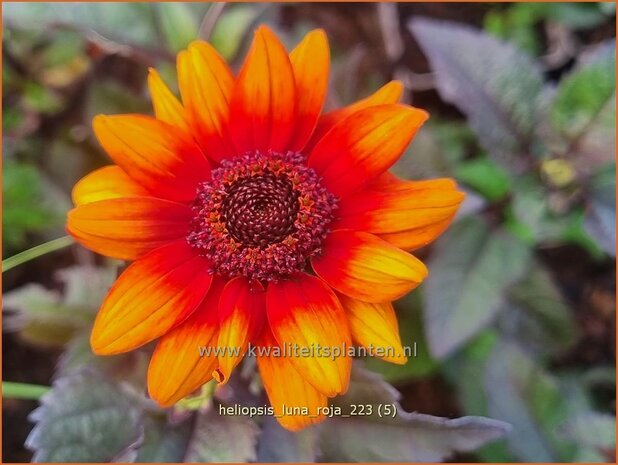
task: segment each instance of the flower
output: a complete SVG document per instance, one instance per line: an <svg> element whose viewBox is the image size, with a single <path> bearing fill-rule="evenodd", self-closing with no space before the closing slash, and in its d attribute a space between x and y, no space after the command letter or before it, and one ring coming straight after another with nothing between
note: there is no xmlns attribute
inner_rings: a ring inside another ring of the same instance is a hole
<svg viewBox="0 0 618 465"><path fill-rule="evenodd" d="M398 103L403 85L393 80L368 98L323 115L330 57L324 31L312 30L290 54L267 27L260 26L237 76L210 44L198 40L179 53L177 63L181 103L151 68L148 81L156 117L135 115L97 116L92 123L96 136L115 164L96 170L79 181L72 192L76 207L68 213L67 231L84 246L103 255L133 261L112 286L96 318L91 337L93 352L104 355L126 352L158 339L149 367L148 388L150 396L162 406L170 406L214 377L224 384L250 344L258 348L371 346L395 348L383 358L395 363L405 362L392 302L420 284L428 274L425 265L409 253L435 239L451 222L464 196L450 179L407 182L387 173L429 115L422 110ZM259 372L274 411L282 425L293 431L322 420L329 398L345 392L349 383L351 356L280 356L270 349L256 355ZM306 408L309 414L284 414L284 407ZM199 353L207 346L226 350Z"/></svg>

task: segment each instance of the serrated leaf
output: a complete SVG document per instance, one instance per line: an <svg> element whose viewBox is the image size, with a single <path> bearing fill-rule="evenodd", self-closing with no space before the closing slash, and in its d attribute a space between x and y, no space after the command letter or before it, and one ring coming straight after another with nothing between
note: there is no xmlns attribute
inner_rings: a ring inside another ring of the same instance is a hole
<svg viewBox="0 0 618 465"><path fill-rule="evenodd" d="M26 440L26 447L34 452L33 462L105 462L111 460L137 439L139 432L139 412L134 400L122 387L88 371L57 379L54 383L51 391L42 398L40 406L30 414L29 419L34 422L35 426Z"/></svg>
<svg viewBox="0 0 618 465"><path fill-rule="evenodd" d="M55 376L65 376L88 369L92 369L103 375L116 380L131 383L140 388L145 387L146 371L149 361L150 355L147 351L137 350L126 353L110 356L98 356L93 353L90 343L90 326L76 333L65 346L65 350L59 358Z"/></svg>
<svg viewBox="0 0 618 465"><path fill-rule="evenodd" d="M521 349L512 343L501 341L494 346L488 361L483 381L489 416L508 422L514 427L506 439L509 447L518 460L539 462L570 461L575 451L574 445L559 437L556 430L568 419L569 409L559 390L557 381L540 367Z"/></svg>
<svg viewBox="0 0 618 465"><path fill-rule="evenodd" d="M385 419L379 422L366 419L347 420L334 418L323 425L320 445L324 460L330 462L435 462L442 461L457 452L471 452L486 443L502 436L508 432L508 427L505 423L481 417L465 417L454 419L449 419L414 413L401 413L394 419Z"/></svg>
<svg viewBox="0 0 618 465"><path fill-rule="evenodd" d="M466 217L453 225L447 233L437 242L428 267L432 271L425 284L425 307L424 318L430 350L435 357L443 359L489 324L496 315L504 301L506 289L519 278L526 269L531 253L527 245L502 230L492 232L484 221L476 217Z"/></svg>
<svg viewBox="0 0 618 465"><path fill-rule="evenodd" d="M280 463L314 463L318 454L316 428L310 428L296 432L291 432L281 427L277 421L271 417L266 417L263 423L258 445L257 462Z"/></svg>
<svg viewBox="0 0 618 465"><path fill-rule="evenodd" d="M459 24L423 19L412 19L409 26L429 60L436 77L437 88L443 99L454 104L464 113L483 146L497 161L515 169L520 169L526 157L540 151L535 133L538 116L539 99L543 85L542 73L532 59L511 45L500 41L481 32Z"/></svg>
<svg viewBox="0 0 618 465"><path fill-rule="evenodd" d="M320 426L320 441L321 457L324 461L335 462L376 462L403 461L434 462L443 460L457 451L464 452L473 450L486 443L502 436L509 430L508 425L502 422L480 417L465 417L454 419L449 419L414 413L405 412L397 402L400 394L379 377L356 366L353 369L349 392L344 396L334 399L335 404L341 407L344 412L349 412L352 405L373 405L372 414L347 418L335 417L328 420ZM395 417L382 417L378 414L379 405L394 404L397 413Z"/></svg>
<svg viewBox="0 0 618 465"><path fill-rule="evenodd" d="M400 401L401 395L398 390L385 381L382 376L365 368L361 362L355 362L352 369L349 388L345 395L336 397L332 400L332 404L349 409L351 404L359 405L365 403L386 404Z"/></svg>
<svg viewBox="0 0 618 465"><path fill-rule="evenodd" d="M150 463L154 462L165 463L178 463L183 461L187 445L189 442L191 434L191 425L189 421L182 422L181 424L172 424L164 417L149 416L144 421L144 434L143 441L138 449L135 462L142 463Z"/></svg>
<svg viewBox="0 0 618 465"><path fill-rule="evenodd" d="M256 446L259 429L252 419L239 416L227 416L221 415L214 409L198 415L191 439L184 458L186 462L198 463L203 462L244 462L256 460Z"/></svg>

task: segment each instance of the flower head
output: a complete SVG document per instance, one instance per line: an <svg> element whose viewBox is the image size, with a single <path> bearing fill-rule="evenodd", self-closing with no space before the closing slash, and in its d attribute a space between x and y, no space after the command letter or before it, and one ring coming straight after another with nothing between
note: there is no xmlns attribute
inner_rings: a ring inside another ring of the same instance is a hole
<svg viewBox="0 0 618 465"><path fill-rule="evenodd" d="M92 349L99 354L115 354L131 350L158 339L149 367L148 384L150 396L163 406L170 406L213 378L224 384L251 344L257 351L257 363L265 389L281 424L290 429L299 429L324 418L319 409L326 406L328 399L347 390L352 360L345 351L338 356L321 356L312 349L373 345L395 349L383 357L395 363L405 363L392 302L420 284L428 273L423 263L407 252L431 242L448 226L464 196L448 178L415 182L401 180L386 172L398 159L428 115L422 110L398 103L403 86L393 81L369 97L352 105L322 115L328 79L329 47L322 30L311 31L289 55L274 34L264 26L259 28L243 65L236 76L212 46L198 40L177 56L178 79L182 104L152 69L148 79L156 117L138 115L96 116L93 125L98 139L115 164L86 175L73 189L75 208L68 213L67 231L84 246L109 257L133 260L109 292L96 319L91 338ZM311 348L311 356L285 356L285 351L261 350L286 347ZM282 415L282 406L307 408L309 414Z"/></svg>

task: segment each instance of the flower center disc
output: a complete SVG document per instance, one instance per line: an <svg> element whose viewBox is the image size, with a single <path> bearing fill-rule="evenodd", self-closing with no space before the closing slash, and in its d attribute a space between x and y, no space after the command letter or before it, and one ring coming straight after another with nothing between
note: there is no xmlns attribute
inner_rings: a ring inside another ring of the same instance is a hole
<svg viewBox="0 0 618 465"><path fill-rule="evenodd" d="M277 281L295 272L305 269L308 258L320 252L320 246L328 231L327 226L333 218L333 213L336 208L336 198L322 186L316 173L304 164L304 157L300 154L291 152L286 154L270 153L266 155L255 153L222 162L221 167L213 170L211 180L199 184L193 207L194 215L187 238L188 243L213 263L215 272L226 277L244 276L250 279Z"/></svg>
<svg viewBox="0 0 618 465"><path fill-rule="evenodd" d="M230 236L238 242L251 247L265 247L274 243L280 242L293 232L295 220L299 209L298 195L285 175L276 175L267 172L259 176L254 176L239 180L229 187L227 196L222 204L221 213L221 221L225 223Z"/></svg>

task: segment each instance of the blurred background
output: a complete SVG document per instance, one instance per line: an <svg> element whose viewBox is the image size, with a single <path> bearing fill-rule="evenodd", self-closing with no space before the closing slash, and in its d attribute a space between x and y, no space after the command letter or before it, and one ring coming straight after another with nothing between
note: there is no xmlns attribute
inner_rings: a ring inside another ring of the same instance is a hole
<svg viewBox="0 0 618 465"><path fill-rule="evenodd" d="M417 344L417 356L402 367L370 359L366 365L402 391L404 409L448 418L479 414L511 423L514 429L506 438L455 460L480 461L615 461L615 7L613 3L352 4L222 3L3 3L2 68L2 199L3 297L2 380L50 387L53 379L79 367L94 366L117 379L139 377L146 358L139 353L99 361L88 350L87 335L94 315L119 266L65 240L64 224L73 184L88 172L109 162L91 132L91 120L97 113L152 113L146 85L147 67L156 67L174 88L176 53L197 37L209 40L237 70L257 23L269 23L291 47L312 27L325 28L333 51L328 109L363 98L391 79L401 79L406 87L405 102L428 110L432 116L393 171L408 179L454 176L468 195L456 222L438 242L417 252L431 270L429 281L397 304L403 344ZM12 395L4 390L2 451L4 462L30 461L24 442L33 425L26 417L37 406L36 395ZM35 258L17 266L6 259L45 242L44 250L25 252Z"/></svg>

